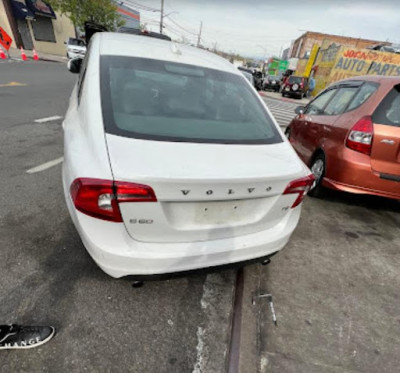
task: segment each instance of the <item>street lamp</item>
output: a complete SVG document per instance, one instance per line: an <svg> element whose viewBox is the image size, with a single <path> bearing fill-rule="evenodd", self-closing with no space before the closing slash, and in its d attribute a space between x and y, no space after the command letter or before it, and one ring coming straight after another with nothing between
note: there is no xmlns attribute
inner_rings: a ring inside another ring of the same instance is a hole
<svg viewBox="0 0 400 373"><path fill-rule="evenodd" d="M267 59L267 48L266 48L261 45L258 44L255 46L260 48L264 51L263 66L262 70L265 74L265 67Z"/></svg>

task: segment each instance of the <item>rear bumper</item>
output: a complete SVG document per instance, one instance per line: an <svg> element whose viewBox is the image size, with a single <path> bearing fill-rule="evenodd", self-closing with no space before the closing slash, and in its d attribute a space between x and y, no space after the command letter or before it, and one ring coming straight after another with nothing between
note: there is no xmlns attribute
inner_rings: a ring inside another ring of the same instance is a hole
<svg viewBox="0 0 400 373"><path fill-rule="evenodd" d="M385 179L380 177L380 175L372 170L369 156L356 152L344 147L341 151L331 154L327 153L327 171L326 176L323 181L323 185L336 190L359 194L367 194L396 199L400 199L400 182Z"/></svg>
<svg viewBox="0 0 400 373"><path fill-rule="evenodd" d="M395 194L386 192L382 190L371 189L365 188L361 186L356 186L343 183L336 181L330 179L324 178L323 185L331 189L352 193L359 194L366 194L373 195L400 200L400 193ZM400 184L399 187L400 189Z"/></svg>
<svg viewBox="0 0 400 373"><path fill-rule="evenodd" d="M301 206L291 210L280 223L270 229L263 231L238 237L205 241L173 243L150 243L133 240L128 234L124 224L104 221L90 217L76 210L68 194L66 194L66 201L71 217L85 247L93 259L102 270L111 276L117 278L129 275L154 275L174 273L243 262L257 258L265 257L282 249L286 244L297 225L300 215Z"/></svg>
<svg viewBox="0 0 400 373"><path fill-rule="evenodd" d="M304 93L302 92L304 91L299 90L295 91L291 90L287 91L286 90L282 90L282 94L287 95L290 97L302 97Z"/></svg>
<svg viewBox="0 0 400 373"><path fill-rule="evenodd" d="M80 58L84 59L85 53L81 53L69 51L67 51L67 55L69 59Z"/></svg>
<svg viewBox="0 0 400 373"><path fill-rule="evenodd" d="M280 89L280 85L278 84L274 85L270 84L264 84L263 88L265 89L278 91Z"/></svg>

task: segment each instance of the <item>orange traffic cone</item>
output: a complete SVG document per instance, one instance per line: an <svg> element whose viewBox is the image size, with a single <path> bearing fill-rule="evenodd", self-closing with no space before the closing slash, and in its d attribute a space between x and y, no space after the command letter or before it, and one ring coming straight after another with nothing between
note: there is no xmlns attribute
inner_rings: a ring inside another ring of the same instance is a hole
<svg viewBox="0 0 400 373"><path fill-rule="evenodd" d="M40 60L39 59L39 57L36 51L35 50L34 48L33 51L33 59L36 61Z"/></svg>
<svg viewBox="0 0 400 373"><path fill-rule="evenodd" d="M6 59L6 56L2 48L0 46L0 59Z"/></svg>
<svg viewBox="0 0 400 373"><path fill-rule="evenodd" d="M27 59L27 57L22 46L20 47L21 53L21 57L23 61L26 61Z"/></svg>

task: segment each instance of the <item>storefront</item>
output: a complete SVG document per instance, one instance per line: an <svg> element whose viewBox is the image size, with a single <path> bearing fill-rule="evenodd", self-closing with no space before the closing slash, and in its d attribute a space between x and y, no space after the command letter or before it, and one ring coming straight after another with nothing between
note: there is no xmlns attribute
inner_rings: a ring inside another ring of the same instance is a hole
<svg viewBox="0 0 400 373"><path fill-rule="evenodd" d="M56 14L50 5L42 0L4 0L5 17L8 24L4 29L9 29L14 40L12 47L17 48L21 46L25 49L30 50L34 48L39 52L60 55L65 55L66 51L64 42L70 37L75 37L75 29L69 18L64 15Z"/></svg>

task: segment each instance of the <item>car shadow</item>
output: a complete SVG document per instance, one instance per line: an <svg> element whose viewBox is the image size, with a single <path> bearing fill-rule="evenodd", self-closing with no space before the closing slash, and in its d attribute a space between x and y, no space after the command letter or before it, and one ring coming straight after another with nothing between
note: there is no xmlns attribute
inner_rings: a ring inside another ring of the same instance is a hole
<svg viewBox="0 0 400 373"><path fill-rule="evenodd" d="M398 200L382 197L364 194L355 194L344 192L327 189L326 188L324 196L321 199L331 202L367 208L370 209L382 211L395 212L400 213L400 201Z"/></svg>

